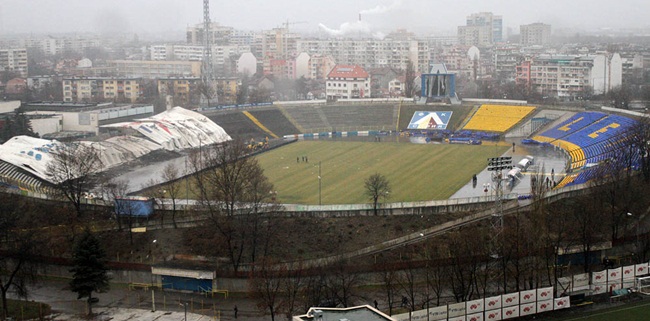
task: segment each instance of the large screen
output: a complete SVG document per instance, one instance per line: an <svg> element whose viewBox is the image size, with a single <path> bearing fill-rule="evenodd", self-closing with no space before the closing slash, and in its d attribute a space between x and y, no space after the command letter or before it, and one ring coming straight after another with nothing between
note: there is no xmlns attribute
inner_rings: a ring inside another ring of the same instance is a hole
<svg viewBox="0 0 650 321"><path fill-rule="evenodd" d="M452 111L416 111L413 116L408 126L408 129L446 129L452 114Z"/></svg>

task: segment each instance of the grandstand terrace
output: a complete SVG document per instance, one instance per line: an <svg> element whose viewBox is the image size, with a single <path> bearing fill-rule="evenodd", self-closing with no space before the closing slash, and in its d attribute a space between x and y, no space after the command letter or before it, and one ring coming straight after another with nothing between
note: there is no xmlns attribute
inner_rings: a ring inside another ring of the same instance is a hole
<svg viewBox="0 0 650 321"><path fill-rule="evenodd" d="M492 105L482 105L475 113L463 128L463 129L468 130L485 131L492 132L503 133L509 130L520 122L534 111L536 107L526 106Z"/></svg>
<svg viewBox="0 0 650 321"><path fill-rule="evenodd" d="M271 109L251 110L248 112L252 115L262 123L267 129L273 133L278 137L299 133L299 131L285 116L279 109L275 108L269 108Z"/></svg>
<svg viewBox="0 0 650 321"><path fill-rule="evenodd" d="M330 131L361 130L387 130L395 128L397 120L397 106L390 104L388 105L382 104L380 105L355 105L311 106L307 107L301 106L282 107L290 120L305 133L315 132Z"/></svg>
<svg viewBox="0 0 650 321"><path fill-rule="evenodd" d="M571 158L570 169L578 169L584 167L588 164L595 164L611 158L619 148L620 141L625 137L624 133L628 131L635 125L635 121L626 117L615 115L609 115L597 112L583 112L575 115L564 122L540 134L533 137L534 140L551 144L566 150Z"/></svg>
<svg viewBox="0 0 650 321"><path fill-rule="evenodd" d="M230 136L245 139L254 138L258 139L267 136L267 134L240 111L230 111L226 112L222 112L210 115L208 118L222 127Z"/></svg>
<svg viewBox="0 0 650 321"><path fill-rule="evenodd" d="M546 142L551 143L556 140L561 139L576 132L589 125L594 123L607 116L608 115L600 112L583 112L574 115L559 125L550 129L539 135L534 136L533 139L540 142Z"/></svg>
<svg viewBox="0 0 650 321"><path fill-rule="evenodd" d="M330 124L337 130L357 130L380 129L388 130L394 128L396 121L396 106L390 105L360 106L362 105L352 105L348 106L326 106L321 109Z"/></svg>

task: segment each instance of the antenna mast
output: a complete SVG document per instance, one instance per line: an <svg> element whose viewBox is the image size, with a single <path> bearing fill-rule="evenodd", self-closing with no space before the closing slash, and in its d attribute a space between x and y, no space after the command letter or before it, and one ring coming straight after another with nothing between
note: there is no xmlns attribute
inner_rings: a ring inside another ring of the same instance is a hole
<svg viewBox="0 0 650 321"><path fill-rule="evenodd" d="M210 21L209 6L210 0L203 0L203 36L203 43L204 49L202 69L202 74L204 82L208 83L212 79L211 74L211 48Z"/></svg>

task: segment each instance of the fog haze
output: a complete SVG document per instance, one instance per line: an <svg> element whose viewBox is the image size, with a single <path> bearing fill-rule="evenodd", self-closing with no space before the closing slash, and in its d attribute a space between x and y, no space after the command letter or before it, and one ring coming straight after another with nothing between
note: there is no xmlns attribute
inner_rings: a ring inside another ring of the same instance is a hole
<svg viewBox="0 0 650 321"><path fill-rule="evenodd" d="M516 34L520 24L542 22L553 25L553 29L593 30L607 28L617 29L650 27L646 16L650 10L650 1L644 0L605 1L601 0L379 0L331 0L325 1L303 0L252 0L222 1L212 0L210 7L212 20L223 25L245 30L262 30L279 26L286 21L306 21L307 23L292 25L295 30L314 32L325 30L318 25L334 30L353 27L366 28L371 32L388 32L397 28L403 28L420 33L444 32L454 33L458 25L465 25L465 16L482 11L489 11L503 16L504 28L511 28ZM82 32L105 33L119 32L134 33L183 32L187 26L202 22L202 0L116 0L112 1L80 0L5 0L0 3L0 30L1 34ZM362 22L358 23L359 13L362 13Z"/></svg>

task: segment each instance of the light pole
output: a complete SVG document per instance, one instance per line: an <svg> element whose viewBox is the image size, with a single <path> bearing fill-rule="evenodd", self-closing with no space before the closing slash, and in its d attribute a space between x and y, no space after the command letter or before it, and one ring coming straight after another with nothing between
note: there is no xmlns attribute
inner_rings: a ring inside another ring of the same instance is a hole
<svg viewBox="0 0 650 321"><path fill-rule="evenodd" d="M182 302L184 303L179 303L180 306L184 307L184 321L187 321L187 302Z"/></svg>
<svg viewBox="0 0 650 321"><path fill-rule="evenodd" d="M635 228L635 236L636 234L635 241L635 251L638 252L639 252L639 231L640 219L639 217L635 217L636 222L635 223L636 227ZM628 217L634 217L634 214L630 213L632 212L627 212L626 215Z"/></svg>
<svg viewBox="0 0 650 321"><path fill-rule="evenodd" d="M150 250L151 262L154 263L153 247L156 243L157 241L155 238L150 245Z"/></svg>

